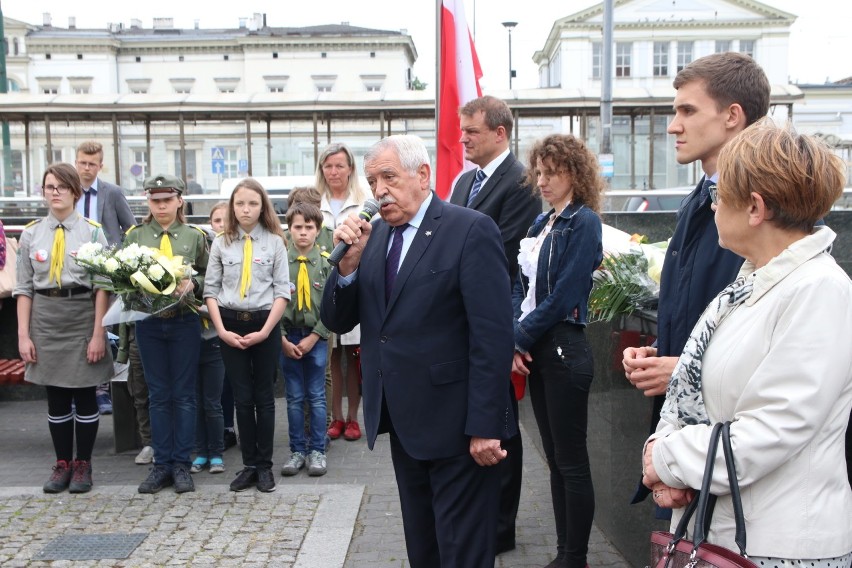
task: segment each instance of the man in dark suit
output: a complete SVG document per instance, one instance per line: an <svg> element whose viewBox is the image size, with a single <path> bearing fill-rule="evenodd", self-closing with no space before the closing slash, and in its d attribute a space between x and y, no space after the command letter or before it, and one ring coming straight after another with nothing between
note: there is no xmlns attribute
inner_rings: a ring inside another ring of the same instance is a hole
<svg viewBox="0 0 852 568"><path fill-rule="evenodd" d="M525 168L509 149L509 143L513 127L513 117L511 111L504 101L491 96L484 96L470 101L460 109L461 143L464 147L465 159L477 165L477 169L466 172L459 177L450 198L451 203L479 211L491 217L501 231L505 253L509 263L510 277L513 284L517 274L519 243L525 236L534 219L542 211L541 200L533 194L532 188L527 181ZM473 190L477 176L484 178L474 196Z"/></svg>
<svg viewBox="0 0 852 568"><path fill-rule="evenodd" d="M514 122L512 112L505 102L493 96L484 96L470 101L460 109L461 142L465 150L465 159L479 167L460 176L451 197L451 203L479 211L491 217L497 224L501 232L512 284L517 277L519 244L542 209L541 200L535 196L526 178L526 169L508 148ZM523 442L519 431L514 437L503 441L502 446L508 453L508 458L501 463L501 496L497 538L497 553L515 549L515 526L521 491L523 466ZM517 402L509 381L510 394L516 417L518 416ZM481 178L474 194L477 177Z"/></svg>
<svg viewBox="0 0 852 568"><path fill-rule="evenodd" d="M509 277L499 231L490 217L440 201L430 190L430 159L421 138L403 135L384 138L364 155L366 175L375 197L381 202L381 219L373 226L353 215L335 230L335 239L352 245L327 281L322 304L322 319L328 328L342 334L360 323L365 428L369 447L373 448L377 434L388 432L400 497L409 560L413 568L493 568L500 485L498 463L507 456L499 441L513 436L515 428L505 380L510 371L513 346Z"/></svg>
<svg viewBox="0 0 852 568"><path fill-rule="evenodd" d="M713 54L697 59L679 71L675 79L674 116L666 131L675 137L676 159L681 165L700 161L705 175L683 201L678 212L675 230L667 250L660 283L657 344L653 347L629 347L623 351L623 365L627 379L648 397L653 397L651 433L655 430L672 372L695 324L711 300L736 277L744 259L720 246L709 191L718 178L717 159L722 148L740 132L766 115L769 109L770 85L764 70L750 57L735 52ZM653 491L658 506L670 508L669 495L683 490ZM642 502L651 491L640 483L632 502ZM657 510L658 518L670 518L670 511Z"/></svg>
<svg viewBox="0 0 852 568"><path fill-rule="evenodd" d="M78 202L76 208L83 216L100 223L109 244L115 245L121 242L126 231L136 223L135 219L122 189L115 185L99 179L97 175L103 166L103 148L101 144L95 141L87 141L80 144L77 149L75 165L80 176L84 192L82 198Z"/></svg>

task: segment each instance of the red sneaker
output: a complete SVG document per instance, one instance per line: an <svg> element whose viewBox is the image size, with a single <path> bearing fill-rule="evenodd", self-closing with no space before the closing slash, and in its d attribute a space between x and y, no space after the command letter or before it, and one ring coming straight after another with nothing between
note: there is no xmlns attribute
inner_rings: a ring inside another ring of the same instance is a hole
<svg viewBox="0 0 852 568"><path fill-rule="evenodd" d="M342 420L333 420L330 425L327 431L328 437L334 440L339 438L343 432L346 425Z"/></svg>
<svg viewBox="0 0 852 568"><path fill-rule="evenodd" d="M362 435L359 425L355 420L346 423L345 430L343 436L348 441L354 441L360 439Z"/></svg>

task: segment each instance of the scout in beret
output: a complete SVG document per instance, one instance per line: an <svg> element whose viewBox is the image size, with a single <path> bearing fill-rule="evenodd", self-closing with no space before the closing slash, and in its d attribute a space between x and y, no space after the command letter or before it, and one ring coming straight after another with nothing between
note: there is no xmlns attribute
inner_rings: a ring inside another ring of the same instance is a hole
<svg viewBox="0 0 852 568"><path fill-rule="evenodd" d="M138 488L139 493L155 493L170 485L179 493L194 491L194 484L190 476L191 452L195 445L196 401L196 382L201 340L201 323L199 315L187 307L180 306L136 322L136 338L144 368L149 394L151 431L155 465ZM158 174L146 179L143 184L150 212L141 223L128 230L124 244L135 243L157 249L167 256L181 256L192 265L195 275L182 283L180 291L201 297L208 258L208 245L204 231L185 222L182 195L186 185L180 178L166 174Z"/></svg>

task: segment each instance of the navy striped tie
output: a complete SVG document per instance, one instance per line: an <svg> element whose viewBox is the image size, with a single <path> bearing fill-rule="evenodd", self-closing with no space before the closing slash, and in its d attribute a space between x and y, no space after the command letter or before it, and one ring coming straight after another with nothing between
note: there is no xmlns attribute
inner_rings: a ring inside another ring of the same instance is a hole
<svg viewBox="0 0 852 568"><path fill-rule="evenodd" d="M476 195L480 192L484 179L485 181L486 175L483 170L479 169L475 175L475 180L472 187L467 203L467 207L470 207Z"/></svg>
<svg viewBox="0 0 852 568"><path fill-rule="evenodd" d="M396 279L399 267L403 243L403 233L409 225L407 223L393 228L393 240L386 259L386 282L385 295L386 303L388 302Z"/></svg>

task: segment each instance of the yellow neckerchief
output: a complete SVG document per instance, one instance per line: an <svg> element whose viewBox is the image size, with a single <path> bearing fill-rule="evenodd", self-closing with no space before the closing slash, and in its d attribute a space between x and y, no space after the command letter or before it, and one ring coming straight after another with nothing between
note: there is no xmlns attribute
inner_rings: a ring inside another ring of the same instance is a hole
<svg viewBox="0 0 852 568"><path fill-rule="evenodd" d="M297 280L297 287L298 309L302 310L305 304L310 311L311 307L311 288L307 265L308 259L306 256L300 255L295 259L300 262L300 265Z"/></svg>
<svg viewBox="0 0 852 568"><path fill-rule="evenodd" d="M245 241L244 245L242 266L241 275L240 298L244 300L251 284L251 265L253 253L252 240L251 236L247 233L244 236Z"/></svg>
<svg viewBox="0 0 852 568"><path fill-rule="evenodd" d="M164 231L161 238L160 245L160 252L165 256L169 258L173 257L173 252L171 246L168 231Z"/></svg>
<svg viewBox="0 0 852 568"><path fill-rule="evenodd" d="M59 288L61 288L61 274L64 262L65 248L65 229L63 225L59 224L54 232L54 237L51 255L51 261L49 275L49 281L54 280Z"/></svg>

